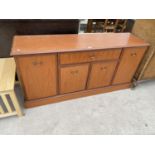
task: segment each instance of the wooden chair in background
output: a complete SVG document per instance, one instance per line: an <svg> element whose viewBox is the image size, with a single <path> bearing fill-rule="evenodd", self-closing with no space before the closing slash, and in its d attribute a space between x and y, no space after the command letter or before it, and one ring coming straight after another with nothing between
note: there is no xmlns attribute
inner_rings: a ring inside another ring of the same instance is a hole
<svg viewBox="0 0 155 155"><path fill-rule="evenodd" d="M88 33L93 32L124 32L125 29L127 24L127 19L88 19L87 27L87 31Z"/></svg>
<svg viewBox="0 0 155 155"><path fill-rule="evenodd" d="M0 104L0 118L15 115L22 116L23 114L19 105L19 103L14 90L15 82L15 77L16 67L15 63L14 58L1 58L0 61L0 95L2 103L1 101Z"/></svg>

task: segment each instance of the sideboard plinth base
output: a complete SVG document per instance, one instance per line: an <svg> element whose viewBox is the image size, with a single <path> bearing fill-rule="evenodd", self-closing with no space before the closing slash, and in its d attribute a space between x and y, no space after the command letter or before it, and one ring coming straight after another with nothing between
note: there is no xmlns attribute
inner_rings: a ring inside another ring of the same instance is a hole
<svg viewBox="0 0 155 155"><path fill-rule="evenodd" d="M99 94L104 93L110 92L118 90L130 88L131 87L131 83L125 83L127 84L122 84L111 86L109 86L107 87L94 89L81 91L77 92L71 93L60 95L49 97L46 98L33 100L25 101L25 108L30 108L38 106L45 105L50 103L61 102L66 100L78 98L87 96Z"/></svg>

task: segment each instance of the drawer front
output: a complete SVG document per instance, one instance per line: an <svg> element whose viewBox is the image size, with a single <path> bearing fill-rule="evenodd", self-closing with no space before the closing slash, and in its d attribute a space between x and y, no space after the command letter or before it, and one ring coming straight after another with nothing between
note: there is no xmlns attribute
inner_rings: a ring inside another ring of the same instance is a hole
<svg viewBox="0 0 155 155"><path fill-rule="evenodd" d="M127 48L123 50L123 54L119 65L115 76L113 82L113 84L126 83L131 82L132 79L142 58L147 48L148 47L140 47L136 48Z"/></svg>
<svg viewBox="0 0 155 155"><path fill-rule="evenodd" d="M102 87L110 85L112 78L113 77L117 62L118 61L113 61L115 62L100 62L93 64L92 65L91 74L90 72L90 77L88 85L88 89Z"/></svg>
<svg viewBox="0 0 155 155"><path fill-rule="evenodd" d="M57 73L56 75L57 70L56 55L51 54L47 54L43 55L44 54L40 55L22 56L16 57L17 67L20 79L22 83L24 90L26 99L29 100L33 99L37 99L51 96L56 95L57 91Z"/></svg>
<svg viewBox="0 0 155 155"><path fill-rule="evenodd" d="M65 53L59 54L60 64L71 64L75 63L90 62L94 61L107 60L113 60L118 59L120 55L121 49L108 49L110 50L105 50L91 51L79 52L75 52Z"/></svg>
<svg viewBox="0 0 155 155"><path fill-rule="evenodd" d="M86 84L88 73L89 64L84 64L82 65L77 65L73 66L65 67L60 68L60 93L62 94L72 92L81 91L79 90L84 90L86 86Z"/></svg>

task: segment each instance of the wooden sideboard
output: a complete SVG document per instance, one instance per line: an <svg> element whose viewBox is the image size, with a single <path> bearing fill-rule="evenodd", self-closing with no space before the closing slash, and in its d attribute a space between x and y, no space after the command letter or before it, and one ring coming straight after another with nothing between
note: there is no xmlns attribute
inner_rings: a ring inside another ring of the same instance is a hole
<svg viewBox="0 0 155 155"><path fill-rule="evenodd" d="M129 33L88 33L90 34L56 35L15 36L14 38L11 55L14 56L17 66L17 72L23 88L25 97L25 106L27 108L75 98L118 90L131 87L132 79L140 63L149 44Z"/></svg>

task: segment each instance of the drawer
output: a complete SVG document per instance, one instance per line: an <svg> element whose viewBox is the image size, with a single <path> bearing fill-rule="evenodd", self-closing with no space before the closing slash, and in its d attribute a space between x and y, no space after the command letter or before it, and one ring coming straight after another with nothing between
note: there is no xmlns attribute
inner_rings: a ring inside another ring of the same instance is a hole
<svg viewBox="0 0 155 155"><path fill-rule="evenodd" d="M121 49L108 49L106 50L102 50L92 51L76 52L71 52L59 54L60 65L61 64L71 64L75 63L90 62L94 61L109 60L115 60L119 58L121 51Z"/></svg>

